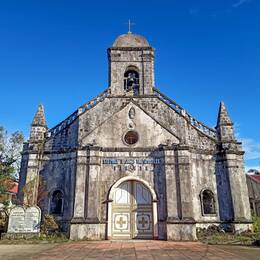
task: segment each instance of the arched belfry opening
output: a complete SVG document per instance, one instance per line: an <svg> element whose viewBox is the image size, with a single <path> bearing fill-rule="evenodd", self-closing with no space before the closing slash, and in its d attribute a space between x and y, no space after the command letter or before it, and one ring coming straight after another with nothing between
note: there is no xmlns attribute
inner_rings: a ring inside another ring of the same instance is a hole
<svg viewBox="0 0 260 260"><path fill-rule="evenodd" d="M154 79L154 50L143 36L132 33L128 33L119 36L114 42L111 48L108 49L109 67L109 78L110 94L115 96L120 95L134 96L141 95L149 95L153 94L153 90L155 86Z"/></svg>
<svg viewBox="0 0 260 260"><path fill-rule="evenodd" d="M132 91L133 95L136 96L140 94L140 89L139 74L138 69L135 67L131 66L127 68L124 74L124 89L127 93L128 92Z"/></svg>

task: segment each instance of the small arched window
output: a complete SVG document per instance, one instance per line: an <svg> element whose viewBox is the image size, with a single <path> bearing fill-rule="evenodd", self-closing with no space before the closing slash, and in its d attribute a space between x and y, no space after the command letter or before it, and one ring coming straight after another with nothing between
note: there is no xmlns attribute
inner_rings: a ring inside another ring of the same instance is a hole
<svg viewBox="0 0 260 260"><path fill-rule="evenodd" d="M216 214L215 200L213 192L209 190L203 190L201 193L201 199L202 215Z"/></svg>
<svg viewBox="0 0 260 260"><path fill-rule="evenodd" d="M128 67L124 74L124 87L125 91L130 92L128 91L133 91L134 96L135 95L139 95L139 74L136 68L131 66L129 67Z"/></svg>
<svg viewBox="0 0 260 260"><path fill-rule="evenodd" d="M55 190L52 194L50 204L50 213L52 214L61 215L63 210L63 198L64 200L63 193L59 190Z"/></svg>

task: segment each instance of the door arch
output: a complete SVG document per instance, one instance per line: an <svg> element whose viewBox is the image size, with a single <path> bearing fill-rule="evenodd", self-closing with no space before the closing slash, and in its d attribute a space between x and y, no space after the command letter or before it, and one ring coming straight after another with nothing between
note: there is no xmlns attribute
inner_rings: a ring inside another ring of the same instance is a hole
<svg viewBox="0 0 260 260"><path fill-rule="evenodd" d="M107 237L109 239L158 239L157 207L157 195L147 182L137 177L132 177L128 176L120 179L111 188L108 197L108 214Z"/></svg>

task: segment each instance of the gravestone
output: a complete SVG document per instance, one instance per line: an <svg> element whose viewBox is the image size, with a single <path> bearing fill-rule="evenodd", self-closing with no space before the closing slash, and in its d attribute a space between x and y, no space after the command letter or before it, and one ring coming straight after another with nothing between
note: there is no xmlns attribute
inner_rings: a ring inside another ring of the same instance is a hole
<svg viewBox="0 0 260 260"><path fill-rule="evenodd" d="M32 233L38 233L40 232L40 228L41 212L40 208L33 206L35 207L30 207L26 209L25 214L25 221L24 232L27 233L27 232Z"/></svg>
<svg viewBox="0 0 260 260"><path fill-rule="evenodd" d="M14 208L10 211L8 226L8 233L19 233L24 231L24 227L25 211L23 207L18 206Z"/></svg>
<svg viewBox="0 0 260 260"><path fill-rule="evenodd" d="M9 217L8 229L7 233L40 233L40 229L41 211L39 207L33 206L26 208L19 206L15 206L11 211Z"/></svg>

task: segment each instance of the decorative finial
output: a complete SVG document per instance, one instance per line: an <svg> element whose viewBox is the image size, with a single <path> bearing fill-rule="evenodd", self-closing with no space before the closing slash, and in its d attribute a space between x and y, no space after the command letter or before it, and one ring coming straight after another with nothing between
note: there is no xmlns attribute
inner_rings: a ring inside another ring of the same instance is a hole
<svg viewBox="0 0 260 260"><path fill-rule="evenodd" d="M39 104L38 107L37 111L34 117L32 124L32 126L42 126L46 127L47 126L44 112L44 108L42 104Z"/></svg>
<svg viewBox="0 0 260 260"><path fill-rule="evenodd" d="M233 124L223 101L221 101L219 110L218 119L217 125L233 125Z"/></svg>
<svg viewBox="0 0 260 260"><path fill-rule="evenodd" d="M133 22L132 24L130 18L128 21L128 33L131 34L132 33L131 30L131 25L135 25Z"/></svg>

